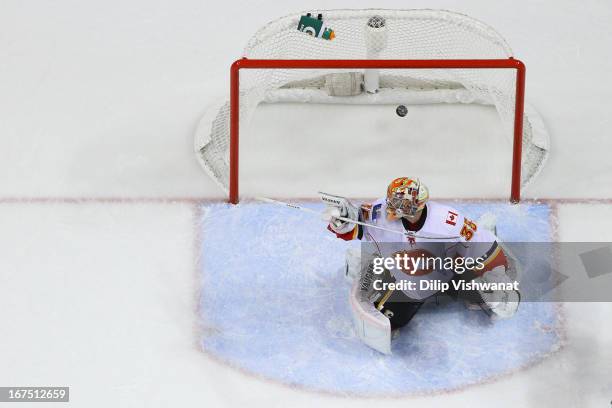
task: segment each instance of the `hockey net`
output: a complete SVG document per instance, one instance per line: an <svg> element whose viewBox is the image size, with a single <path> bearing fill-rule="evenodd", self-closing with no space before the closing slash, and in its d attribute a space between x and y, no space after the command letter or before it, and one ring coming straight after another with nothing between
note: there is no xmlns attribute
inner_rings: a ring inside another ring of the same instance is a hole
<svg viewBox="0 0 612 408"><path fill-rule="evenodd" d="M230 101L223 101L207 111L198 126L195 139L196 156L204 169L220 187L230 194L230 201L237 202L238 155L237 150L230 156L230 143L232 128L235 133L249 121L258 104L282 102L359 104L477 104L495 106L504 132L511 141L517 129L522 143L518 144L520 155L513 155L513 201L518 201L520 194L519 188L527 185L540 171L548 155L549 137L540 117L528 104L517 106L517 70L508 67L480 66L469 61L512 61L512 51L504 39L492 28L465 15L439 10L369 10L327 10L311 11L312 15L322 14L325 24L334 30L336 37L331 41L311 36L297 30L298 22L303 13L285 17L269 23L255 34L247 44L242 57L252 60L265 60L260 68L253 66L240 70L240 61L234 64L236 79L234 95L235 109L231 110ZM401 64L383 69L331 67L333 61L359 60L365 64L369 61L406 61L405 67ZM434 62L458 61L450 68ZM276 61L279 68L271 69L266 63ZM415 68L409 61L423 64Z"/></svg>

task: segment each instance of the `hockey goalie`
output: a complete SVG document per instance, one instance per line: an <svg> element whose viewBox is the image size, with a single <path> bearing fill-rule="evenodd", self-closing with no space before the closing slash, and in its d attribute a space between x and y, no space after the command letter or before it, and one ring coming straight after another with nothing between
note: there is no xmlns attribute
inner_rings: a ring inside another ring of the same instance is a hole
<svg viewBox="0 0 612 408"><path fill-rule="evenodd" d="M388 185L386 197L357 207L344 198L325 194L321 197L328 206L325 211L329 230L342 240L362 240L361 251L348 250L344 272L351 281L350 303L356 333L364 343L385 354L391 354L391 339L399 335L399 329L408 324L423 304L434 297L448 296L455 300L464 302L470 309L482 310L494 319L509 318L518 310L520 296L516 282L518 273L516 260L496 237L495 229L490 220L472 221L451 207L429 200L428 188L416 178L402 177L394 180ZM382 265L378 260L398 260ZM493 285L504 289L486 290Z"/></svg>

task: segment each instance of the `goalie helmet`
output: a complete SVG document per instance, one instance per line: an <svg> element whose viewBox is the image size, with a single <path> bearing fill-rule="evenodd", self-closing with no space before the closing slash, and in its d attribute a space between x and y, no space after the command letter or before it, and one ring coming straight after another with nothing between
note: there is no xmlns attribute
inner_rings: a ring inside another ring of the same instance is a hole
<svg viewBox="0 0 612 408"><path fill-rule="evenodd" d="M424 209L426 203L429 198L428 188L417 179L408 177L400 177L392 181L388 186L386 202L387 206L387 211L389 215L397 217L411 216Z"/></svg>

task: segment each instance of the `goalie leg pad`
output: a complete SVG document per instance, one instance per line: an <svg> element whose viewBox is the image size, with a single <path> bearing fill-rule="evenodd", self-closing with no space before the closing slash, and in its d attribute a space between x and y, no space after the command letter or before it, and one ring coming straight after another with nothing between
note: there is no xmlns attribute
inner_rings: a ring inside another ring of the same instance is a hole
<svg viewBox="0 0 612 408"><path fill-rule="evenodd" d="M450 291L446 293L456 300L460 299L464 300L469 309L475 309L480 308L486 313L494 319L506 319L512 317L518 309L520 302L520 293L515 290L495 290L491 291L469 290L462 290L458 291ZM455 277L454 280L460 280L468 282L472 280L476 282L489 283L513 283L509 276L514 274L510 268L508 272L504 266L499 266L478 277L460 275L460 277Z"/></svg>
<svg viewBox="0 0 612 408"><path fill-rule="evenodd" d="M479 292L483 300L483 309L495 319L506 319L512 317L518 309L520 301L520 293L515 290L496 290L491 292ZM475 279L476 281L489 282L512 283L504 267L498 266L481 277Z"/></svg>
<svg viewBox="0 0 612 408"><path fill-rule="evenodd" d="M361 299L359 280L355 280L351 288L349 298L350 306L355 332L361 341L370 347L384 354L391 355L391 340L392 336L390 320L377 309L371 302Z"/></svg>
<svg viewBox="0 0 612 408"><path fill-rule="evenodd" d="M391 341L398 329L406 325L414 316L424 302L411 299L400 290L388 291L375 291L371 285L364 294L363 279L354 279L349 298L355 331L360 340L370 347L384 354L391 354ZM391 282L395 280L389 272L385 271L381 277L384 282Z"/></svg>

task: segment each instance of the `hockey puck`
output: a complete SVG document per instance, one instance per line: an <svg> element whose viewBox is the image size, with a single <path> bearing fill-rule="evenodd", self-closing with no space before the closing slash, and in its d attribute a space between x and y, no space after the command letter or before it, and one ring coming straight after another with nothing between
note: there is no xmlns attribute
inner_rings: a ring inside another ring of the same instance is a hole
<svg viewBox="0 0 612 408"><path fill-rule="evenodd" d="M401 117L405 117L407 115L408 111L407 107L404 105L398 105L396 109L396 114Z"/></svg>

